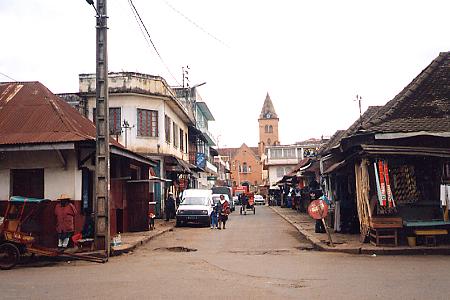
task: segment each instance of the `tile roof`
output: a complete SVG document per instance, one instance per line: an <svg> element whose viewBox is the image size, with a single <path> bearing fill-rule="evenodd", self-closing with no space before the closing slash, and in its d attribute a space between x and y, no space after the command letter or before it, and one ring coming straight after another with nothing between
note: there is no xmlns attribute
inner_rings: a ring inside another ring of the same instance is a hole
<svg viewBox="0 0 450 300"><path fill-rule="evenodd" d="M245 145L246 147L245 143L240 146L242 147L234 148L223 148L217 149L220 155L223 156L231 156L231 158L235 157L235 156L239 150L240 149ZM258 159L259 157L259 151L258 147L248 147L254 154Z"/></svg>
<svg viewBox="0 0 450 300"><path fill-rule="evenodd" d="M396 96L384 106L378 110L374 117L366 124L365 129L372 132L384 133L399 132L417 132L421 131L436 132L450 132L450 52L443 52L428 66L408 85Z"/></svg>
<svg viewBox="0 0 450 300"><path fill-rule="evenodd" d="M344 134L345 134L346 130L337 130L330 138L328 141L319 148L319 154L322 155L327 153L334 147L338 146L340 141Z"/></svg>
<svg viewBox="0 0 450 300"><path fill-rule="evenodd" d="M15 144L42 143L69 142L91 140L95 140L96 132L95 126L92 122L81 115L75 109L55 95L39 82L12 82L7 83L0 83L0 145Z"/></svg>
<svg viewBox="0 0 450 300"><path fill-rule="evenodd" d="M357 134L359 132L363 132L367 131L367 129L370 123L382 107L383 106L369 106L367 110L362 114L361 118L358 118L344 133L341 137L341 139L344 138Z"/></svg>
<svg viewBox="0 0 450 300"><path fill-rule="evenodd" d="M342 140L349 137L357 135L359 133L366 133L365 129L368 125L368 122L373 119L375 115L382 106L369 106L367 110L362 114L361 118L358 118L348 129L344 130L340 130L336 131L333 135L319 150L319 155L324 156L330 153L332 149L340 145Z"/></svg>

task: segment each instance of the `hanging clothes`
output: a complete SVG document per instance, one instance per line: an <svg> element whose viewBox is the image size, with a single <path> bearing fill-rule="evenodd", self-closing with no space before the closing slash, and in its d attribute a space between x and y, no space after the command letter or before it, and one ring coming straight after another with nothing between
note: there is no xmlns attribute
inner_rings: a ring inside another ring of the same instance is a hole
<svg viewBox="0 0 450 300"><path fill-rule="evenodd" d="M440 187L440 195L441 207L445 206L448 208L450 204L450 184L441 184Z"/></svg>
<svg viewBox="0 0 450 300"><path fill-rule="evenodd" d="M335 201L335 211L334 226L335 232L340 232L341 230L341 220L340 205L340 201Z"/></svg>

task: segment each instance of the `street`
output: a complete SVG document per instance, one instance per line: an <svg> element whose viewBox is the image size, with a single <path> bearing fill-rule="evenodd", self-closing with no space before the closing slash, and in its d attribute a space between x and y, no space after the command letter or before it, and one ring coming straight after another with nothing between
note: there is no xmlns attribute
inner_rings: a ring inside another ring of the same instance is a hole
<svg viewBox="0 0 450 300"><path fill-rule="evenodd" d="M239 215L238 208L230 217L226 230L212 230L205 227L193 226L177 228L149 242L132 253L112 258L106 265L84 262L65 262L31 265L21 265L12 270L0 272L1 299L81 299L86 298L115 299L134 299L138 298L167 299L314 299L323 298L348 299L448 299L450 288L447 278L450 267L450 259L445 256L371 256L330 253L314 251L306 240L302 238L294 228L280 217L270 207L256 206L256 214Z"/></svg>

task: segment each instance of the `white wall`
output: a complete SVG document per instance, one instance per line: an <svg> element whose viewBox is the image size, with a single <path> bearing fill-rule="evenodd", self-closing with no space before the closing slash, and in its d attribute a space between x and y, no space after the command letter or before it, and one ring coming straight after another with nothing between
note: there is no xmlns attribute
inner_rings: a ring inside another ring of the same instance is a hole
<svg viewBox="0 0 450 300"><path fill-rule="evenodd" d="M0 169L0 200L6 200L9 198L10 188L10 173L9 169Z"/></svg>
<svg viewBox="0 0 450 300"><path fill-rule="evenodd" d="M169 116L172 122L174 122L187 134L188 128L178 115L170 108L166 101L160 98L146 95L128 94L110 94L109 99L109 107L121 107L121 125L125 119L132 128L127 131L127 148L138 153L158 153L158 144L159 146L159 153L170 154L186 160L188 159L188 154L181 151L179 145L178 148L173 147L173 127L171 130L171 144L167 143L165 137L165 115ZM158 137L141 137L137 136L137 109L158 110ZM95 98L91 97L88 100L88 107L89 119L93 121L93 109L96 105ZM119 142L125 146L125 131L119 137ZM177 132L177 138L179 138L179 132Z"/></svg>
<svg viewBox="0 0 450 300"><path fill-rule="evenodd" d="M44 168L44 197L53 200L57 199L60 194L64 193L69 195L73 200L81 200L81 170L77 170L77 163L74 151L67 150L63 152L67 162L67 169L64 169L62 163L59 159L56 151L37 151L5 152L5 158L0 161L0 200L7 200L10 195L10 169L23 169Z"/></svg>

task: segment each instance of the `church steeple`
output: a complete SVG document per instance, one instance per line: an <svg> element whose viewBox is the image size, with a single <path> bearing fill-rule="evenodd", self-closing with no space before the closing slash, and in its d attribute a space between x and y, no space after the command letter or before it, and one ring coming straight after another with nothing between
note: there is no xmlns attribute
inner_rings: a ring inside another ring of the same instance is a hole
<svg viewBox="0 0 450 300"><path fill-rule="evenodd" d="M275 145L279 145L278 126L279 118L275 111L274 106L270 97L268 93L267 93L260 115L258 120L259 124L259 153L261 157L265 152L266 146Z"/></svg>
<svg viewBox="0 0 450 300"><path fill-rule="evenodd" d="M262 109L260 114L259 119L265 119L278 118L278 117L276 113L271 99L268 93L267 93Z"/></svg>

